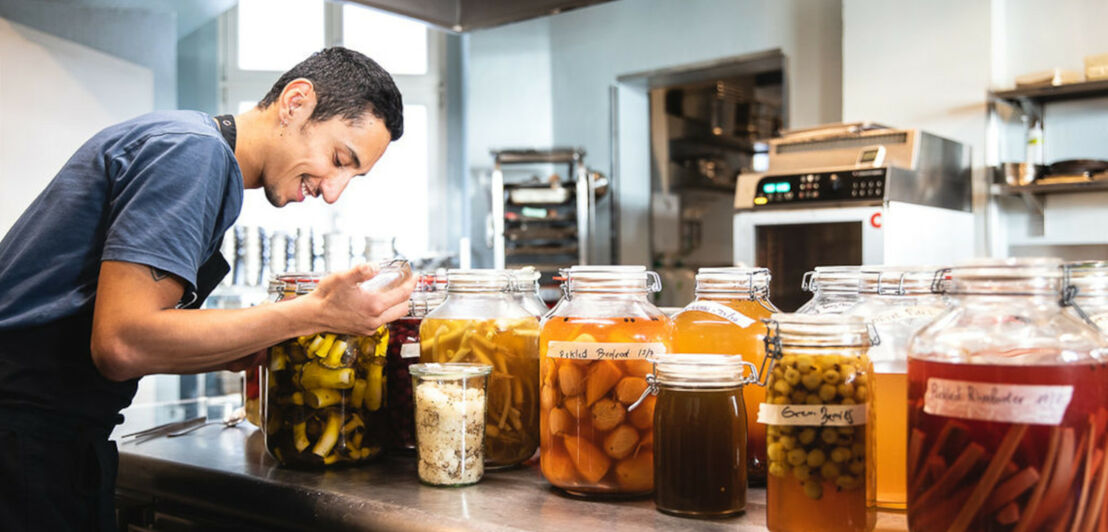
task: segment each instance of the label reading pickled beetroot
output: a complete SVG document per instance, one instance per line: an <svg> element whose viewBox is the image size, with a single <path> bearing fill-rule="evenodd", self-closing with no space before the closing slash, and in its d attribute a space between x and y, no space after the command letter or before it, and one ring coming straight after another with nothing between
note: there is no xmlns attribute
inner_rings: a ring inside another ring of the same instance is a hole
<svg viewBox="0 0 1108 532"><path fill-rule="evenodd" d="M1074 386L1064 385L1014 385L964 381L936 378L929 378L924 399L924 412L932 415L982 421L1047 425L1059 425L1072 398Z"/></svg>
<svg viewBox="0 0 1108 532"><path fill-rule="evenodd" d="M404 359L409 358L418 358L420 355L420 343L408 343L402 345L400 351L400 357Z"/></svg>
<svg viewBox="0 0 1108 532"><path fill-rule="evenodd" d="M655 355L666 353L666 346L662 343L607 343L599 342L593 343L557 341L551 341L548 345L547 356L554 358L586 360L626 360L645 359Z"/></svg>
<svg viewBox="0 0 1108 532"><path fill-rule="evenodd" d="M742 328L746 328L757 321L741 313L720 303L709 301L697 301L686 306L684 310L689 311L699 311L712 314L724 319Z"/></svg>
<svg viewBox="0 0 1108 532"><path fill-rule="evenodd" d="M760 403L757 423L772 425L817 426L845 427L852 426L865 425L867 420L867 405L775 405Z"/></svg>

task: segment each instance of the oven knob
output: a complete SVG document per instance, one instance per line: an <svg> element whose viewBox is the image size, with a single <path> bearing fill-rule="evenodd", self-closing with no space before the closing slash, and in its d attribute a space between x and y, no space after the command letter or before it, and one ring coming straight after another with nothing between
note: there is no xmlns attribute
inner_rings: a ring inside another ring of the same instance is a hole
<svg viewBox="0 0 1108 532"><path fill-rule="evenodd" d="M836 191L841 190L842 184L837 174L831 174L830 179L829 177L831 191Z"/></svg>

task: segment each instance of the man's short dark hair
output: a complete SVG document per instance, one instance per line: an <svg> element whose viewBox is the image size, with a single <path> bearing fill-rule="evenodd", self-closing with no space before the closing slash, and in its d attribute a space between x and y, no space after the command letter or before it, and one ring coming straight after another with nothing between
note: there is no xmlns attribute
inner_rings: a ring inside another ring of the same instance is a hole
<svg viewBox="0 0 1108 532"><path fill-rule="evenodd" d="M402 97L391 76L374 61L361 53L342 47L330 47L315 53L282 75L257 106L264 109L275 103L286 86L295 79L302 78L312 81L317 98L317 102L309 121L325 121L336 116L352 121L359 121L368 111L384 122L392 140L396 140L403 135L403 108Z"/></svg>

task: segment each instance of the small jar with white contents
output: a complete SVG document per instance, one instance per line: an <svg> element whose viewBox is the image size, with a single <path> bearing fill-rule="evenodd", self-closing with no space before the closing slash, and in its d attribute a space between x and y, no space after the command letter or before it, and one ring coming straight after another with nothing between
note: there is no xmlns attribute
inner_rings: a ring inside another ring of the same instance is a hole
<svg viewBox="0 0 1108 532"><path fill-rule="evenodd" d="M423 363L410 366L415 407L415 419L419 477L421 482L435 486L455 487L474 484L482 479L484 471L484 450L487 382L493 366L482 364L456 363Z"/></svg>

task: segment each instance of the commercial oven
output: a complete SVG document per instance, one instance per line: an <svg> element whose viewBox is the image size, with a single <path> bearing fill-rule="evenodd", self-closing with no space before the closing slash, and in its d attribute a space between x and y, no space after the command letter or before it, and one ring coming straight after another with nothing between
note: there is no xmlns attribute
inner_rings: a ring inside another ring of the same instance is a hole
<svg viewBox="0 0 1108 532"><path fill-rule="evenodd" d="M768 267L774 273L771 287L774 302L784 310L796 310L807 298L800 288L804 273L820 265L900 265L949 263L973 255L973 217L970 211L970 149L965 145L917 130L901 130L860 123L795 132L770 142L769 172L740 175L735 198L734 235L734 262Z"/></svg>

